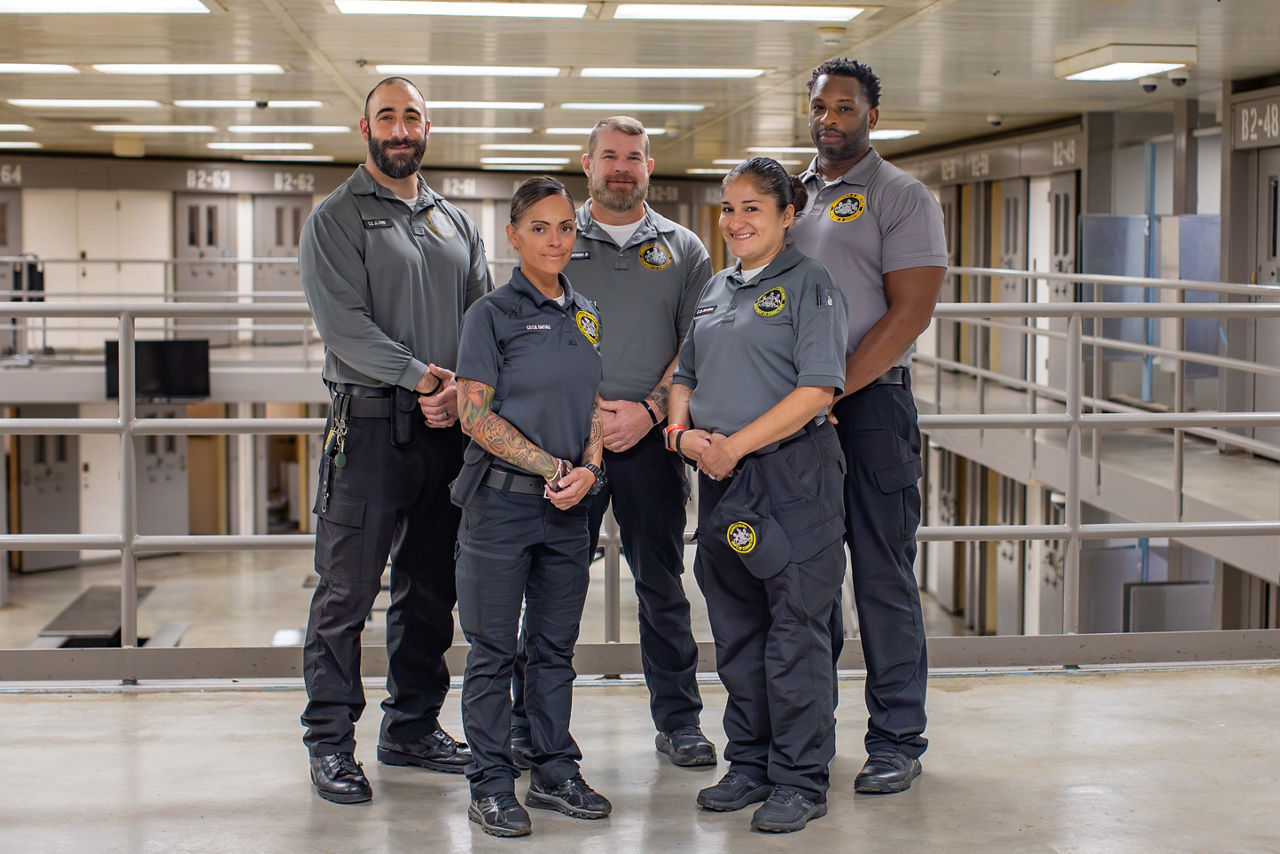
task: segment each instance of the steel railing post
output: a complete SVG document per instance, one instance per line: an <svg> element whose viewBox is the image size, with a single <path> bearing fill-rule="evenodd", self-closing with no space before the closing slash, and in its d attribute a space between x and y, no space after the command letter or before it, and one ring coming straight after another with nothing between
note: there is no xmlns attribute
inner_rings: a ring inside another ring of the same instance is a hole
<svg viewBox="0 0 1280 854"><path fill-rule="evenodd" d="M136 474L136 449L134 444L133 423L136 417L135 355L135 336L134 317L127 310L119 315L119 359L120 482L121 538L121 647L126 648L137 647L137 568L135 539L137 535Z"/></svg>
<svg viewBox="0 0 1280 854"><path fill-rule="evenodd" d="M605 514L603 522L604 535L601 539L604 551L605 571L605 643L620 643L620 588L621 552L619 528L611 508Z"/></svg>
<svg viewBox="0 0 1280 854"><path fill-rule="evenodd" d="M1081 313L1074 312L1069 316L1066 376L1066 406L1070 424L1067 429L1066 456L1066 521L1068 532L1065 544L1063 611L1063 630L1065 634L1077 634L1079 629L1080 537L1081 506L1080 485L1081 428L1082 400L1081 371L1083 352L1081 342Z"/></svg>

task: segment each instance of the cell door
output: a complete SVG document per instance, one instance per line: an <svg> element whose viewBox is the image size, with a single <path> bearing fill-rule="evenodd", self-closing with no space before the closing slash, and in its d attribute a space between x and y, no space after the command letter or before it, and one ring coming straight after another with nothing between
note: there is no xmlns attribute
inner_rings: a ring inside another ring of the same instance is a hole
<svg viewBox="0 0 1280 854"><path fill-rule="evenodd" d="M1266 284L1280 283L1280 148L1259 150L1259 207L1256 218L1258 225L1256 282ZM1280 366L1280 318L1260 318L1254 321L1254 358L1258 363L1273 366ZM1280 412L1280 379L1254 375L1254 412ZM1254 429L1255 439L1280 446L1280 426L1259 426ZM1275 298L1268 298L1267 302L1275 302Z"/></svg>
<svg viewBox="0 0 1280 854"><path fill-rule="evenodd" d="M939 200L943 214L949 266L956 266L959 262L960 219L959 189L955 186L948 186L939 190ZM942 359L959 360L957 324L952 321L939 320L937 334L937 355ZM959 297L957 277L947 276L943 282L939 298L939 302L957 302Z"/></svg>
<svg viewBox="0 0 1280 854"><path fill-rule="evenodd" d="M296 261L302 228L312 208L312 197L308 195L260 195L254 197L253 212L254 258L294 259L287 262L254 264L253 288L256 303L303 302L300 275ZM303 318L267 318L254 321L253 344L284 344L301 345L303 341Z"/></svg>
<svg viewBox="0 0 1280 854"><path fill-rule="evenodd" d="M213 295L237 292L236 265L225 263L197 263L206 259L227 259L235 256L234 197L216 194L175 194L174 257L179 260L173 279L176 301L231 302ZM235 320L230 318L195 318L174 320L177 337L208 338L212 346L227 346L234 342Z"/></svg>
<svg viewBox="0 0 1280 854"><path fill-rule="evenodd" d="M1052 272L1076 272L1076 258L1078 211L1078 172L1073 171L1052 176L1049 189L1051 238L1050 264ZM1067 345L1064 339L1050 338L1047 343L1049 350L1048 370L1050 387L1064 388L1066 383L1066 363ZM1049 286L1049 302L1076 302L1076 285L1066 281L1050 281ZM1067 318L1052 318L1048 324L1050 329L1065 334L1068 324Z"/></svg>
<svg viewBox="0 0 1280 854"><path fill-rule="evenodd" d="M1025 541L1009 539L996 542L996 635L1016 635L1023 633ZM997 525L1022 525L1025 519L1026 487L1010 478L1000 476L998 490Z"/></svg>
<svg viewBox="0 0 1280 854"><path fill-rule="evenodd" d="M992 254L1000 268L1014 270L1027 270L1027 217L1028 181L1024 177L999 182L998 207L993 207L994 227ZM1026 377L1026 334L1007 330L992 330L992 358L999 373L1019 379ZM992 295L993 301L1022 303L1027 301L1028 283L1025 279L1006 277L993 282ZM1025 318L1004 318L1005 322L1025 326L1027 322Z"/></svg>
<svg viewBox="0 0 1280 854"><path fill-rule="evenodd" d="M20 190L0 190L0 256L18 256L21 251L21 225ZM0 323L0 353L20 352L21 322L17 319L2 319ZM21 264L15 262L0 265L0 290L7 291L25 288ZM0 298L7 299L12 297L5 296Z"/></svg>
<svg viewBox="0 0 1280 854"><path fill-rule="evenodd" d="M18 467L18 524L15 533L30 534L80 534L79 494L80 490L79 463L79 437L66 435L44 436L16 436ZM79 562L80 551L30 551L19 552L20 571L29 572L72 566ZM57 405L22 406L21 415L34 418L62 418L79 416L77 406Z"/></svg>

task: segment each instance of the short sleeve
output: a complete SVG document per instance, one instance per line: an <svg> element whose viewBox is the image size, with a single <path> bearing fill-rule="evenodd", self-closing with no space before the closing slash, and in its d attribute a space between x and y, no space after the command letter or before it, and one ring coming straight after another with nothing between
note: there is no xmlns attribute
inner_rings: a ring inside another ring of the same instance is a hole
<svg viewBox="0 0 1280 854"><path fill-rule="evenodd" d="M915 267L934 266L947 267L948 261L942 208L930 190L916 180L910 178L909 183L885 188L879 201L882 209L882 271L886 273Z"/></svg>
<svg viewBox="0 0 1280 854"><path fill-rule="evenodd" d="M695 334L697 321L695 318L691 323L677 354L677 362L672 379L673 383L690 387L696 387L695 353Z"/></svg>
<svg viewBox="0 0 1280 854"><path fill-rule="evenodd" d="M494 321L495 314L488 300L482 300L466 311L463 320L456 376L485 384L497 389L501 358L500 343Z"/></svg>
<svg viewBox="0 0 1280 854"><path fill-rule="evenodd" d="M837 394L842 392L845 380L845 357L848 320L848 305L844 293L833 284L825 268L815 261L813 271L807 274L804 291L796 307L795 326L796 333L793 356L797 374L797 386L834 386Z"/></svg>

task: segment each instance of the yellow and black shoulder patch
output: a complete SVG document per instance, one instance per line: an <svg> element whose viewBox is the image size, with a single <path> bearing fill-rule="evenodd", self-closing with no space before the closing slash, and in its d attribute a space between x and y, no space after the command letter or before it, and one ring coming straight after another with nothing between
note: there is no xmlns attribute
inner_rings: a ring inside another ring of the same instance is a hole
<svg viewBox="0 0 1280 854"><path fill-rule="evenodd" d="M638 253L638 257L642 265L651 270L664 270L670 267L674 260L674 256L667 247L656 241L640 246Z"/></svg>
<svg viewBox="0 0 1280 854"><path fill-rule="evenodd" d="M579 310L575 316L577 326L581 333L594 345L598 345L599 340L600 328L599 322L597 317L584 310Z"/></svg>
<svg viewBox="0 0 1280 854"><path fill-rule="evenodd" d="M840 223L845 223L857 220L866 209L866 199L861 193L851 192L841 196L832 203L828 210L828 215L831 220Z"/></svg>
<svg viewBox="0 0 1280 854"><path fill-rule="evenodd" d="M757 314L763 317L772 317L780 313L787 305L787 295L785 289L779 286L771 288L760 295L754 302L754 309Z"/></svg>
<svg viewBox="0 0 1280 854"><path fill-rule="evenodd" d="M757 541L757 536L751 525L742 521L732 523L728 528L726 535L728 543L735 552L745 554L753 550Z"/></svg>

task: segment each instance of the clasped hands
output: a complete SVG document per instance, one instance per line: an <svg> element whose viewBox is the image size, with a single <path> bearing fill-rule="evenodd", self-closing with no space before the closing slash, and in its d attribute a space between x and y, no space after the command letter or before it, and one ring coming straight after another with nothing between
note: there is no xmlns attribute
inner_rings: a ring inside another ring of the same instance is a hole
<svg viewBox="0 0 1280 854"><path fill-rule="evenodd" d="M694 461L700 471L713 480L721 480L733 474L741 457L732 451L726 435L719 433L712 433L699 429L690 429L680 433L677 440L679 444L678 450L686 457Z"/></svg>
<svg viewBox="0 0 1280 854"><path fill-rule="evenodd" d="M565 511L578 504L594 484L596 479L595 474L586 468L573 466L568 460L558 460L556 475L549 479L543 495L558 509ZM551 483L557 483L557 488L552 490Z"/></svg>
<svg viewBox="0 0 1280 854"><path fill-rule="evenodd" d="M419 393L418 403L427 425L432 428L445 428L453 426L458 420L456 379L454 372L430 363L414 389Z"/></svg>

